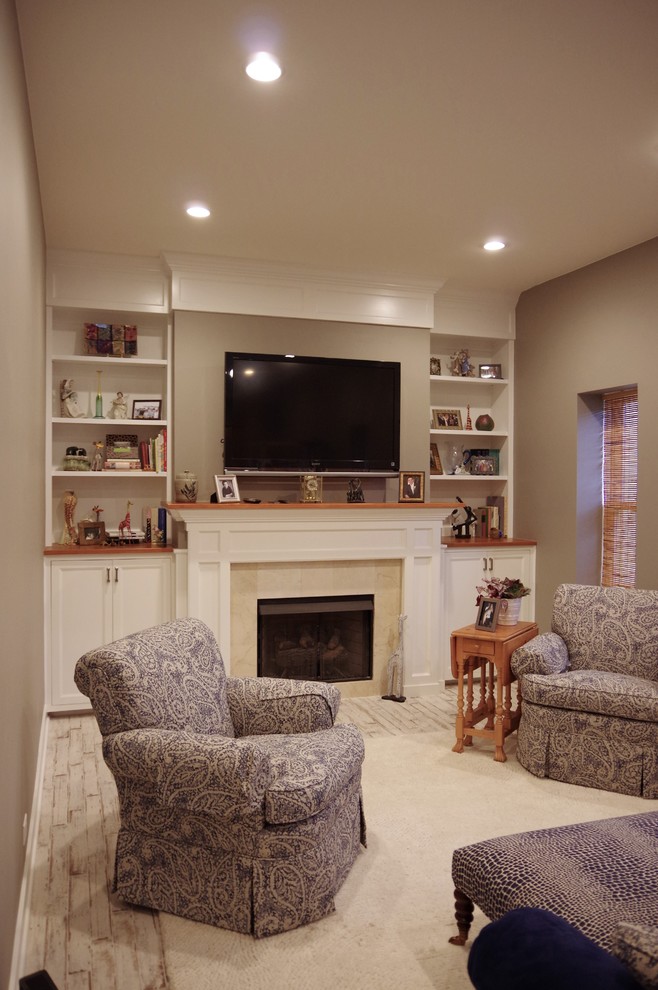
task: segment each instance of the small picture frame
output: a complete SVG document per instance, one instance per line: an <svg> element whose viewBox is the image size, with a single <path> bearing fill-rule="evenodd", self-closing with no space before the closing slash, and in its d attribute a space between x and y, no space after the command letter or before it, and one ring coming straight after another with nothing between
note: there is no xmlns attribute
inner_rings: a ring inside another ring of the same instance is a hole
<svg viewBox="0 0 658 990"><path fill-rule="evenodd" d="M78 540L79 546L100 546L105 544L106 540L106 532L105 523L101 521L96 521L86 520L78 523Z"/></svg>
<svg viewBox="0 0 658 990"><path fill-rule="evenodd" d="M496 629L501 603L501 599L487 598L482 598L478 608L477 616L475 624L475 629L492 632Z"/></svg>
<svg viewBox="0 0 658 990"><path fill-rule="evenodd" d="M218 502L222 503L235 502L239 502L240 498L237 480L234 475L218 475L214 477Z"/></svg>
<svg viewBox="0 0 658 990"><path fill-rule="evenodd" d="M425 471L406 471L399 474L399 502L424 502Z"/></svg>
<svg viewBox="0 0 658 990"><path fill-rule="evenodd" d="M132 418L136 420L161 420L162 400L156 399L133 399Z"/></svg>
<svg viewBox="0 0 658 990"><path fill-rule="evenodd" d="M433 428L439 430L462 430L462 422L461 411L457 409L450 409L434 408L432 411L432 418Z"/></svg>
<svg viewBox="0 0 658 990"><path fill-rule="evenodd" d="M430 376L441 376L441 361L439 357L432 355L430 357Z"/></svg>
<svg viewBox="0 0 658 990"><path fill-rule="evenodd" d="M430 473L437 475L444 474L437 443L430 443Z"/></svg>
<svg viewBox="0 0 658 990"><path fill-rule="evenodd" d="M502 366L499 364L479 364L479 377L482 379L502 379Z"/></svg>
<svg viewBox="0 0 658 990"><path fill-rule="evenodd" d="M489 456L471 456L469 464L471 474L479 476L492 476L497 475L498 471L496 458Z"/></svg>

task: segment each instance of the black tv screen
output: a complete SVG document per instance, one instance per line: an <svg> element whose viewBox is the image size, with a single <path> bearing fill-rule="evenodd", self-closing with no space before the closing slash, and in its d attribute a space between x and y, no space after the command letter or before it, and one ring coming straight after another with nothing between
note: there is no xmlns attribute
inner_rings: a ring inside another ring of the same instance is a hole
<svg viewBox="0 0 658 990"><path fill-rule="evenodd" d="M400 363L394 362L264 354L225 353L225 470L336 472L397 472L399 468L400 400Z"/></svg>

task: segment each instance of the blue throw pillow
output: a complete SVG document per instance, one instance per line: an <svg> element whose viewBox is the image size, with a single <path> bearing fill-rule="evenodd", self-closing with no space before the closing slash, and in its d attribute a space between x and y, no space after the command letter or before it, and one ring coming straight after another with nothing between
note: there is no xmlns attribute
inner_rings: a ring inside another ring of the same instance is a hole
<svg viewBox="0 0 658 990"><path fill-rule="evenodd" d="M620 960L597 945L563 919L546 910L534 908L520 908L512 911L483 928L473 943L468 960L468 973L476 990L602 990L641 990L640 986Z"/></svg>

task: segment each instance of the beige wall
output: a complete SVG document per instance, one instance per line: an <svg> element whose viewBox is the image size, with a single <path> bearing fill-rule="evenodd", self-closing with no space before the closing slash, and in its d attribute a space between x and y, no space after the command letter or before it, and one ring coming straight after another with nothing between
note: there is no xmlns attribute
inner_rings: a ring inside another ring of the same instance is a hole
<svg viewBox="0 0 658 990"><path fill-rule="evenodd" d="M45 396L44 391L44 246L38 186L13 0L0 0L0 118L3 127L0 148L0 214L3 220L0 241L0 367L3 371L0 397L3 479L0 488L3 563L0 579L0 749L2 756L0 819L0 875L3 879L0 906L0 985L7 986L25 851L22 844L22 819L31 808L43 699L43 485Z"/></svg>
<svg viewBox="0 0 658 990"><path fill-rule="evenodd" d="M303 320L235 315L178 312L174 318L174 397L175 471L194 471L199 477L200 500L206 500L214 487L213 476L222 472L223 398L224 354L226 350L271 353L291 352L319 356L401 361L401 469L406 470L426 470L429 438L429 381L427 373L429 349L429 330ZM256 490L254 481L250 488L259 497L282 497L297 500L297 479L286 482L275 482ZM346 479L333 483L336 500L345 501ZM376 498L378 485L365 482L366 497ZM249 494L246 482L240 482L240 495ZM325 480L325 496L331 486ZM380 482L379 489L383 498L383 486ZM364 396L364 402L376 398Z"/></svg>
<svg viewBox="0 0 658 990"><path fill-rule="evenodd" d="M658 530L655 521L658 463L656 441L658 422L658 238L522 293L517 309L515 424L515 531L537 541L537 609L541 629L549 629L552 593L563 580L598 584L599 578L592 552L592 520L584 501L598 475L597 458L591 454L592 398L578 400L579 395L637 383L639 398L638 544L637 586L658 589Z"/></svg>

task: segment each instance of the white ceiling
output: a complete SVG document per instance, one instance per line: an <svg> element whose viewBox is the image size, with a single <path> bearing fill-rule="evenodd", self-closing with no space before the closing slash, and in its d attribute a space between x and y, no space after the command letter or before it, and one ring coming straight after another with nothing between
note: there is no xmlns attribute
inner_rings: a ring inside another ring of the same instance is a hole
<svg viewBox="0 0 658 990"><path fill-rule="evenodd" d="M173 251L263 260L341 271L446 280L447 286L516 292L658 235L658 0L324 0L17 0L48 247L150 255ZM243 72L247 55L263 48L277 53L285 72L277 84L256 84ZM209 220L192 221L183 206L201 199L213 210ZM489 256L480 246L492 234L509 242L507 251Z"/></svg>

